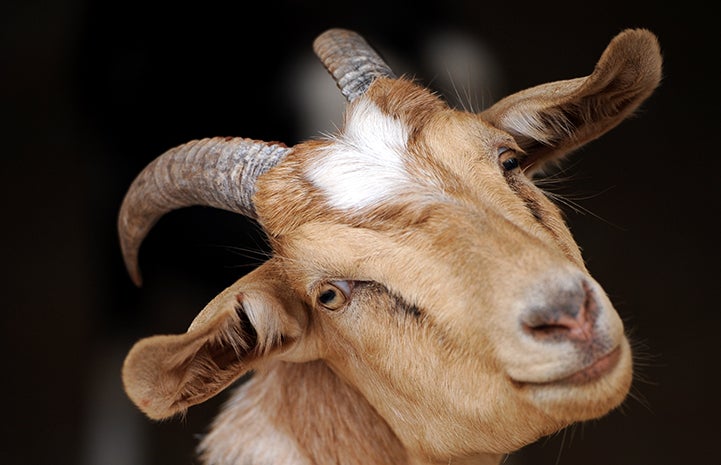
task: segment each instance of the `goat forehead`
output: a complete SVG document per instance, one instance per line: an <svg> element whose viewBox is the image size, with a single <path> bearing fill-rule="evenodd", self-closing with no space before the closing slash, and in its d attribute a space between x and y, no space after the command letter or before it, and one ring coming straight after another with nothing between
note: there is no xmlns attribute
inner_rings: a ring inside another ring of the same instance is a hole
<svg viewBox="0 0 721 465"><path fill-rule="evenodd" d="M332 142L316 154L317 158L308 165L305 174L312 184L322 192L330 207L346 211L357 211L375 207L391 201L401 195L433 196L441 192L441 186L430 176L418 176L417 167L412 167L413 160L408 154L411 127L403 120L386 113L370 99L363 98L350 108L346 118L346 124L342 133L332 138Z"/></svg>

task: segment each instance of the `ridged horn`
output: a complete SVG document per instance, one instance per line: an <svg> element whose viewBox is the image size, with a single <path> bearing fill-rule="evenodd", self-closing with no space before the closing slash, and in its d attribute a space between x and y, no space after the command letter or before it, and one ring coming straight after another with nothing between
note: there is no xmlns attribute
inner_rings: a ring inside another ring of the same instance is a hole
<svg viewBox="0 0 721 465"><path fill-rule="evenodd" d="M396 78L395 74L374 49L358 34L352 31L338 28L328 30L317 37L313 44L314 51L328 71L333 77L340 90L349 102L364 94L373 81L379 77Z"/></svg>
<svg viewBox="0 0 721 465"><path fill-rule="evenodd" d="M169 150L150 163L133 181L123 201L118 218L118 228L121 248L126 267L134 283L140 287L142 281L138 265L138 251L143 240L156 222L165 214L173 210L189 206L207 206L235 212L256 219L256 214L252 199L256 189L255 184L258 177L280 162L291 149L281 144L264 142L247 139L218 137L192 141Z"/></svg>

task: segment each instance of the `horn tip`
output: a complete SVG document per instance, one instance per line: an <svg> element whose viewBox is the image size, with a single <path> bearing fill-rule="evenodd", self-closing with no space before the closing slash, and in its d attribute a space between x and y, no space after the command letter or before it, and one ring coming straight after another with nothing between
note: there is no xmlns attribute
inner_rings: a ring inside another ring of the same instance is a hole
<svg viewBox="0 0 721 465"><path fill-rule="evenodd" d="M136 287L141 288L143 283L142 275L136 259L129 257L125 256L124 258L126 269L128 273L131 280Z"/></svg>
<svg viewBox="0 0 721 465"><path fill-rule="evenodd" d="M141 275L138 269L130 271L130 276L131 280L136 287L141 288L142 288L143 284L142 276Z"/></svg>
<svg viewBox="0 0 721 465"><path fill-rule="evenodd" d="M143 280L138 263L138 258L137 247L130 247L127 242L126 238L121 237L121 251L126 270L131 280L138 288L142 287Z"/></svg>

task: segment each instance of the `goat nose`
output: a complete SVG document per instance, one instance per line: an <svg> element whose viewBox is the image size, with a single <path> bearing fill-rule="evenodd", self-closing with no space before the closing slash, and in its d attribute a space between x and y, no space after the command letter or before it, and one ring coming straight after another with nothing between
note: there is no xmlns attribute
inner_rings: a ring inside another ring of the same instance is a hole
<svg viewBox="0 0 721 465"><path fill-rule="evenodd" d="M571 289L566 289L558 291L546 290L546 292L554 292L541 304L535 304L525 312L522 318L522 326L525 332L538 341L561 342L565 341L580 342L587 342L594 338L593 329L599 306L595 294L587 283L583 282Z"/></svg>

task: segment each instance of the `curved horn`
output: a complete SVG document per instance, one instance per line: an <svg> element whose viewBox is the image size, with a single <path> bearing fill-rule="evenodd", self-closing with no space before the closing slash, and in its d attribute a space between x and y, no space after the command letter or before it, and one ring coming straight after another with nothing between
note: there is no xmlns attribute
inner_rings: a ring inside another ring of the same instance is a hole
<svg viewBox="0 0 721 465"><path fill-rule="evenodd" d="M359 35L355 32L343 29L331 29L318 36L314 42L313 47L315 52L334 79L339 88L348 101L351 102L364 93L375 79L379 77L396 78L395 74L373 48Z"/></svg>
<svg viewBox="0 0 721 465"><path fill-rule="evenodd" d="M192 141L169 150L150 163L135 179L127 192L120 210L118 226L121 247L126 266L134 283L140 287L141 277L138 266L138 251L143 240L155 223L166 213L179 208L196 205L213 207L239 213L257 219L252 201L257 178L281 161L291 149L281 144L256 141L248 139L217 137Z"/></svg>

